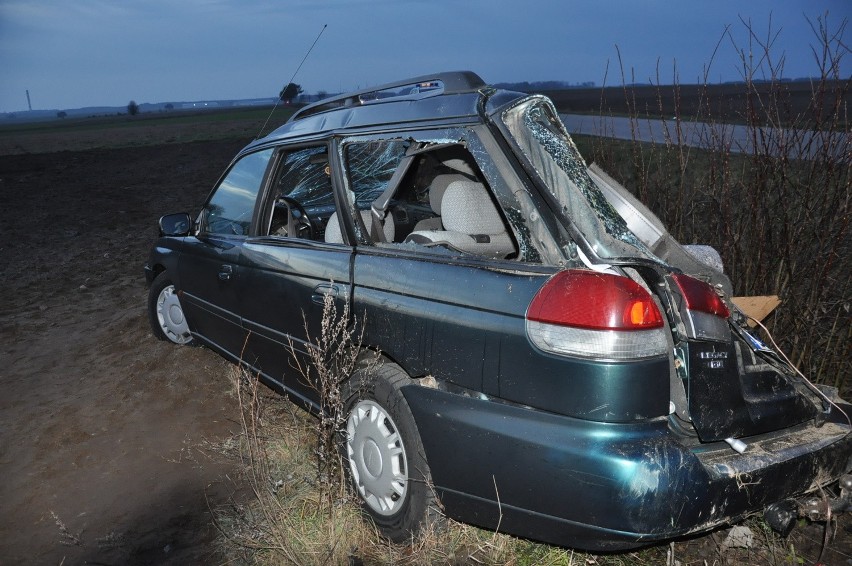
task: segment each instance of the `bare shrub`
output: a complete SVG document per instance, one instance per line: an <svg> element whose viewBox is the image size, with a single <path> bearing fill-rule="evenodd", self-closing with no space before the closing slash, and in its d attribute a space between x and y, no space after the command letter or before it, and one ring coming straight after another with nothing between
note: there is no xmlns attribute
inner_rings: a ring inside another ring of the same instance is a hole
<svg viewBox="0 0 852 566"><path fill-rule="evenodd" d="M377 357L360 355L360 337L355 334L347 302L339 312L333 297L327 295L324 301L319 336L313 338L306 354L299 353L291 341L289 347L293 368L318 394L321 410L315 419L259 385L260 381L243 367L235 368L233 378L235 393L240 408L242 433L240 452L247 480L254 496L252 505L234 506L219 513L217 523L230 543L225 553L241 555L247 563L329 564L346 562L352 549L362 546L371 533L361 520L358 505L348 496L342 481L338 442L345 423L341 386L358 364Z"/></svg>
<svg viewBox="0 0 852 566"><path fill-rule="evenodd" d="M363 545L371 533L360 520L358 507L344 497L333 498L317 479L317 450L316 420L284 399L270 392L242 368L234 368L233 380L242 415L242 432L239 452L244 464L244 477L253 494L249 503L232 505L215 511L215 520L223 536L222 552L230 561L243 564L346 564L353 549Z"/></svg>
<svg viewBox="0 0 852 566"><path fill-rule="evenodd" d="M826 16L811 23L816 43L811 48L818 77L811 81L809 98L803 99L783 77L784 56L775 56L777 33L770 28L764 36L743 20L749 44L739 46L728 28L719 42L730 42L738 55L741 78L745 85L729 92L708 84L710 64L697 90L698 103L684 109L675 66L673 86L662 86L657 71L655 103L638 99L632 84L636 80L620 69L634 140L621 144L596 139L592 144L592 156L653 209L680 242L710 244L719 250L738 295L778 294L783 304L766 323L792 361L814 380L850 391L852 370L849 259L850 255L850 173L852 142L848 133L849 78L841 75L841 62L850 52L843 40L847 20L832 29ZM639 131L648 120L662 121L663 134L649 143L640 141ZM698 138L701 148L692 147ZM746 139L737 136L744 129Z"/></svg>
<svg viewBox="0 0 852 566"><path fill-rule="evenodd" d="M292 365L302 380L317 392L320 402L320 408L316 428L317 450L317 477L322 488L330 493L342 487L340 457L338 447L345 430L346 417L344 410L343 385L358 367L368 367L379 363L379 354L362 349L363 324L359 334L357 321L353 319L348 300L343 302L339 313L337 303L331 294L325 294L323 300L323 308L319 335L310 340L306 355L302 355L291 341L289 347ZM309 325L306 318L303 325L309 336Z"/></svg>

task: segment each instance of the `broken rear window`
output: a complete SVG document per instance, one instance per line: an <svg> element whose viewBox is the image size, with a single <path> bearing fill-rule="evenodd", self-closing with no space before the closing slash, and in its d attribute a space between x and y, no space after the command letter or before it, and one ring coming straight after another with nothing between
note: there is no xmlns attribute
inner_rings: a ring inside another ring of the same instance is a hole
<svg viewBox="0 0 852 566"><path fill-rule="evenodd" d="M563 218L574 225L583 235L600 258L610 258L642 256L655 259L653 255L628 228L625 222L588 175L585 162L568 134L551 104L543 97L530 97L503 112L502 119L512 139L534 175L547 190L556 203Z"/></svg>

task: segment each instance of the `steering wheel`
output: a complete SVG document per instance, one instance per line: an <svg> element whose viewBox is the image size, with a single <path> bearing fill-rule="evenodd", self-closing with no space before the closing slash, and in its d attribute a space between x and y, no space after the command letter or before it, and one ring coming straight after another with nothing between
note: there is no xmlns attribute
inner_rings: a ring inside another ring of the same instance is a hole
<svg viewBox="0 0 852 566"><path fill-rule="evenodd" d="M283 204L287 210L287 221L284 227L286 231L284 235L291 237L306 239L315 239L315 232L313 223L302 205L297 201L289 197L279 197L276 202L276 207Z"/></svg>

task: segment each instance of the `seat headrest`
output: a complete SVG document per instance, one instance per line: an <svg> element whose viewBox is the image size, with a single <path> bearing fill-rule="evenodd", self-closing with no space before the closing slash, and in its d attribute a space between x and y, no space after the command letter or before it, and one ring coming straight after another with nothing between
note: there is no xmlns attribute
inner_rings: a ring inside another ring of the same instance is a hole
<svg viewBox="0 0 852 566"><path fill-rule="evenodd" d="M483 185L474 181L464 180L451 182L445 192L441 207L443 211L442 218L445 229L470 234L479 234L494 235L501 234L506 232L502 219L487 190Z"/></svg>
<svg viewBox="0 0 852 566"><path fill-rule="evenodd" d="M447 188L450 184L456 181L464 181L468 179L464 176L459 174L440 174L433 179L429 186L429 200L431 208L437 215L441 215L441 203Z"/></svg>
<svg viewBox="0 0 852 566"><path fill-rule="evenodd" d="M473 168L465 159L455 158L442 161L441 164L445 166L469 177L475 177L476 174Z"/></svg>

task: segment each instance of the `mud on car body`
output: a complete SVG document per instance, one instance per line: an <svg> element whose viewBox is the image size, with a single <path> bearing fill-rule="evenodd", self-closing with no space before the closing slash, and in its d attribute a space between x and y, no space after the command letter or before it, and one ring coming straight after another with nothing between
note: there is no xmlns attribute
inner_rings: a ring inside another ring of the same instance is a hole
<svg viewBox="0 0 852 566"><path fill-rule="evenodd" d="M436 518L438 505L448 517L538 540L587 549L627 548L705 530L766 510L769 520L783 531L803 512L816 519L826 505L837 511L848 505L849 485L837 492L837 481L851 470L850 407L831 388L811 386L756 337L731 300L732 287L716 254L678 244L649 210L596 166L586 166L548 98L492 89L470 71L430 75L335 97L301 109L283 126L239 152L197 215L165 215L145 273L151 285L149 308L154 333L175 343L199 342L250 368L268 385L315 412L320 408L315 390L292 372L290 343L301 356L317 337L325 296L349 303L363 332L363 348L382 352L378 370L354 376L342 453L365 510L388 537L400 541ZM803 506L800 498L823 487L837 496L823 504Z"/></svg>

